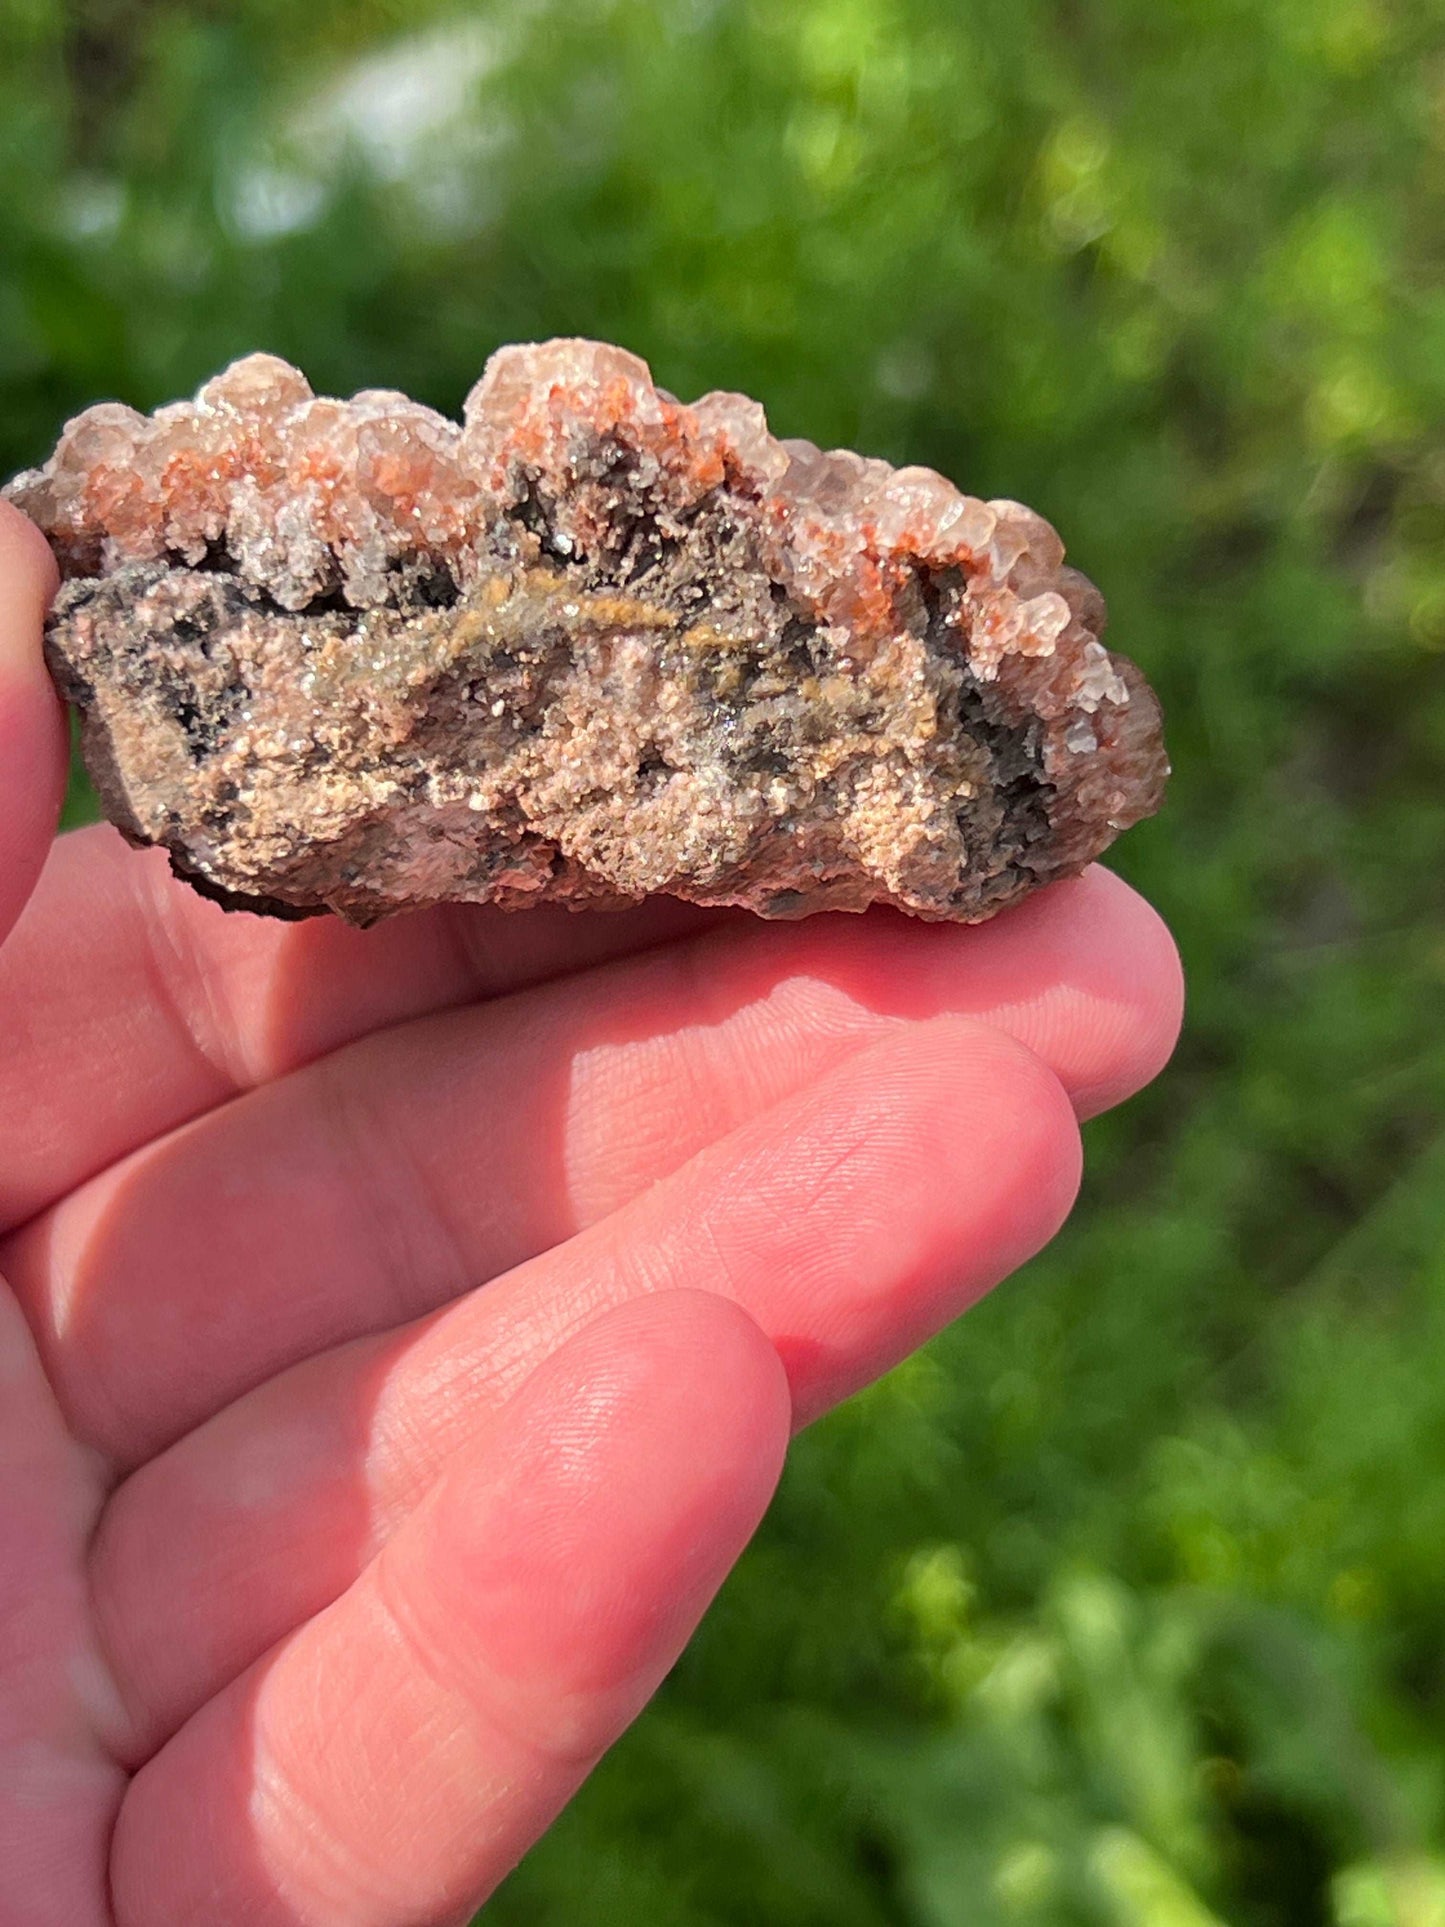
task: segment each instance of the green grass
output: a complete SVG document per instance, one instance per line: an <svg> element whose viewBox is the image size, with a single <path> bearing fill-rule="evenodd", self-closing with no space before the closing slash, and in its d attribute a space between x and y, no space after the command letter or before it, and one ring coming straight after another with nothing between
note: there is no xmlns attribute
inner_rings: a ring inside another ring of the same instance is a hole
<svg viewBox="0 0 1445 1927"><path fill-rule="evenodd" d="M43 455L66 413L105 394L152 406L258 345L300 360L320 388L397 385L452 410L496 342L569 330L625 341L678 393L733 386L765 397L777 429L939 466L977 492L1022 497L1056 519L1166 703L1176 774L1166 813L1121 844L1118 862L1174 922L1191 979L1190 1023L1176 1064L1153 1092L1089 1130L1090 1172L1078 1217L1052 1251L924 1355L804 1438L762 1535L654 1709L492 1907L496 1921L715 1927L1205 1927L1439 1927L1445 1920L1445 766L1445 4L1420 0L585 0L452 11L427 5L15 0L0 15L0 471ZM342 128L345 76L410 36L455 33L437 67L455 75L483 48L458 121L400 151L377 147L375 113Z"/></svg>

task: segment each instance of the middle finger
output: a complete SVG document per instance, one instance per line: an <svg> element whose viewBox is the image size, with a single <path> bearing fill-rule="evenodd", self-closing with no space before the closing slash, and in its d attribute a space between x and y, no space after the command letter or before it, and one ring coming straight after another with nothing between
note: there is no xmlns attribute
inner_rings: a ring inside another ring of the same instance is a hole
<svg viewBox="0 0 1445 1927"><path fill-rule="evenodd" d="M896 918L822 919L789 929L730 928L519 996L398 1026L212 1112L103 1174L0 1247L0 1262L30 1316L56 1390L76 1431L124 1468L143 1460L270 1374L334 1344L406 1322L598 1221L729 1131L893 1027L947 1013L987 1018L1029 1046L1088 1109L1144 1082L1167 1053L1177 1018L1177 973L1169 940L1151 911L1117 879L1097 870L980 929L911 926Z"/></svg>

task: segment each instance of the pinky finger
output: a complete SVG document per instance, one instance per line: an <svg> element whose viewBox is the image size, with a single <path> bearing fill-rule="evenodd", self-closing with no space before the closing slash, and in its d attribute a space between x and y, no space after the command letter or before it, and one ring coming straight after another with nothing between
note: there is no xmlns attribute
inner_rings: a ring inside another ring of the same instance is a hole
<svg viewBox="0 0 1445 1927"><path fill-rule="evenodd" d="M791 1419L787 1385L774 1349L737 1305L706 1293L668 1292L631 1302L599 1318L545 1362L488 1429L453 1459L419 1510L344 1596L198 1713L133 1781L117 1829L111 1878L119 1927L154 1927L215 1917L267 1927L419 1927L464 1920L530 1846L656 1689L763 1514L780 1471Z"/></svg>
<svg viewBox="0 0 1445 1927"><path fill-rule="evenodd" d="M63 713L44 666L41 648L42 620L56 581L55 565L42 535L7 503L0 502L0 941L8 933L33 888L54 835L63 794L66 764Z"/></svg>

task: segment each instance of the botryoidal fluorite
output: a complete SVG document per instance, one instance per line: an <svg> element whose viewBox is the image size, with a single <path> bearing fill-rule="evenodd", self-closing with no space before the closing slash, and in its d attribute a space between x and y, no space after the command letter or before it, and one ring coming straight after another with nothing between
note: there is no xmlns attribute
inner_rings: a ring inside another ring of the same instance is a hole
<svg viewBox="0 0 1445 1927"><path fill-rule="evenodd" d="M51 459L4 490L48 535L65 577L46 632L53 677L83 716L83 752L107 813L132 842L164 846L177 873L225 905L293 917L329 908L358 923L438 900L609 905L659 893L781 917L887 902L925 919L982 920L1045 882L1075 873L1159 803L1167 771L1157 702L1137 669L1101 644L1105 605L1044 520L1017 503L968 498L936 473L773 438L757 403L725 393L682 406L622 349L573 340L501 349L468 399L463 427L389 390L324 400L284 361L255 354L151 418L107 402L71 421Z"/></svg>

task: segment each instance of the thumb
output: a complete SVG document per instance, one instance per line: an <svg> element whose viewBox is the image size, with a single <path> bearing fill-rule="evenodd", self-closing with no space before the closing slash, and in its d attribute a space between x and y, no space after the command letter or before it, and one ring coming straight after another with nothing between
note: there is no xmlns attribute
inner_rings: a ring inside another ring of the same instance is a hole
<svg viewBox="0 0 1445 1927"><path fill-rule="evenodd" d="M0 941L7 935L34 886L55 831L64 792L66 751L63 711L45 669L41 649L42 621L57 580L55 563L41 533L10 505L0 500Z"/></svg>

